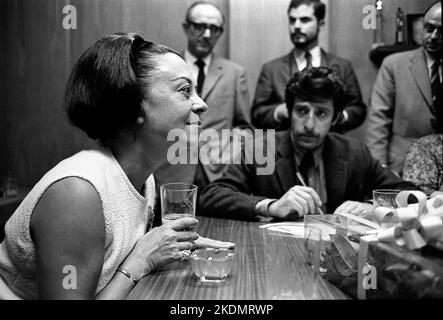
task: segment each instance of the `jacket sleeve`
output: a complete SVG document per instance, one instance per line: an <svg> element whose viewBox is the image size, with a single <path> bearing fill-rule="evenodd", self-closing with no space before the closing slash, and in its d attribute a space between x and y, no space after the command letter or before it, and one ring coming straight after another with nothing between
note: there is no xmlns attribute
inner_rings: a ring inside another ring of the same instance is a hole
<svg viewBox="0 0 443 320"><path fill-rule="evenodd" d="M274 111L278 105L285 101L277 101L277 96L274 91L274 87L272 83L272 75L271 69L265 65L262 69L258 79L253 103L251 112L252 120L252 124L258 128L268 129L266 128L280 130L288 127L288 122L284 121L281 123L277 123L274 118Z"/></svg>
<svg viewBox="0 0 443 320"><path fill-rule="evenodd" d="M371 103L368 117L366 139L367 137L367 144L373 156L383 164L388 166L388 160L389 140L392 132L393 116L394 115L395 83L391 63L389 57L384 60L384 61L377 76L374 86L371 98Z"/></svg>
<svg viewBox="0 0 443 320"><path fill-rule="evenodd" d="M346 94L345 101L345 105L344 109L348 113L348 118L345 122L343 119L336 124L333 129L337 132L345 132L353 129L359 126L364 122L366 115L366 106L363 102L360 87L357 78L350 62L347 62L344 67L343 74L343 80L345 87Z"/></svg>
<svg viewBox="0 0 443 320"><path fill-rule="evenodd" d="M378 189L388 189L411 190L419 190L419 188L414 184L410 182L403 180L395 173L387 167L382 165L379 161L372 157L368 148L368 147L361 143L362 148L361 152L362 158L359 160L367 162L364 180L366 181L365 186L365 190L366 200L372 199L372 191Z"/></svg>
<svg viewBox="0 0 443 320"><path fill-rule="evenodd" d="M246 72L243 68L239 71L239 75L236 77L235 96L234 116L233 125L235 127L244 127L251 128L250 109L250 99L247 80Z"/></svg>
<svg viewBox="0 0 443 320"><path fill-rule="evenodd" d="M242 220L254 220L258 214L255 209L257 203L266 198L261 196L255 196L251 195L252 191L250 187L252 182L250 176L256 173L253 165L245 165L242 160L242 164L231 164L220 179L214 181L205 187L199 197L198 206L199 214L203 215L214 216L220 218L226 218Z"/></svg>

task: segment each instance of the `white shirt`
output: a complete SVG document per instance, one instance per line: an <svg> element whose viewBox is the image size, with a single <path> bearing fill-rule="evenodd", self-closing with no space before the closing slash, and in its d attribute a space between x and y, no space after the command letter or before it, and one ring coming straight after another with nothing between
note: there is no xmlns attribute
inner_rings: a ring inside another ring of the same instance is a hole
<svg viewBox="0 0 443 320"><path fill-rule="evenodd" d="M194 63L199 59L193 55L186 49L184 53L184 57L186 62L190 65L191 69L192 75L194 78L195 82L197 82L198 75L199 71L199 67ZM212 54L211 54L200 60L202 60L205 62L204 71L205 76L207 76L210 63L211 62Z"/></svg>
<svg viewBox="0 0 443 320"><path fill-rule="evenodd" d="M320 46L318 45L309 50L312 58L311 63L313 67L320 67L321 63L321 53ZM297 64L298 70L303 70L306 66L307 64L305 55L305 51L302 51L294 50L294 57Z"/></svg>

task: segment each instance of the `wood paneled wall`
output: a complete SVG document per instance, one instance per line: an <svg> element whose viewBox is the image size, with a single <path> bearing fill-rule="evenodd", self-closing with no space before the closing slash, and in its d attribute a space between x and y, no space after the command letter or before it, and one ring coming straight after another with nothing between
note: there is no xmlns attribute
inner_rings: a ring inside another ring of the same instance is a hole
<svg viewBox="0 0 443 320"><path fill-rule="evenodd" d="M103 35L119 31L136 31L153 41L162 43L180 51L187 43L181 27L186 9L194 0L0 0L0 176L9 173L19 178L20 186L32 186L49 169L62 159L82 149L93 145L83 133L69 125L64 116L61 106L64 87L73 64L84 50ZM289 0L212 0L221 8L227 19L226 31L217 43L216 52L244 65L248 73L248 80L252 95L262 64L289 51L292 47L288 36L286 12ZM376 2L372 0L325 0L327 7L326 26L322 29L321 45L331 52L351 60L362 88L364 98L367 103L377 71L367 57L372 43L372 31L364 30L361 25L363 6ZM434 0L385 0L385 38L388 43L393 42L395 14L396 8L400 5L405 13L421 13ZM63 6L71 4L77 8L77 30L66 30L62 28ZM363 138L364 126L350 134Z"/></svg>
<svg viewBox="0 0 443 320"><path fill-rule="evenodd" d="M332 53L350 60L359 81L363 96L365 102L369 108L370 97L378 70L369 59L369 54L373 41L373 36L374 30L365 30L362 25L362 20L364 16L362 10L366 5L375 3L375 0L331 0L329 8L330 12L330 17L328 21L330 33L329 42L329 49ZM405 14L419 13L423 13L426 8L436 0L383 0L383 35L386 45L393 44L395 40L395 21L397 8L400 6ZM351 131L348 135L364 140L365 138L366 122L363 125L355 130Z"/></svg>
<svg viewBox="0 0 443 320"><path fill-rule="evenodd" d="M182 28L186 9L194 0L1 0L0 5L0 166L0 177L9 174L18 177L20 185L29 187L36 183L44 173L64 158L94 144L84 134L70 125L66 120L62 110L63 91L73 64L89 45L104 35L121 31L135 31L152 41L162 43L180 51L184 49L186 41ZM63 7L68 4L74 5L77 10L77 30L66 30L62 27ZM228 32L220 38L215 51L224 56L228 55ZM228 0L214 0L227 17Z"/></svg>

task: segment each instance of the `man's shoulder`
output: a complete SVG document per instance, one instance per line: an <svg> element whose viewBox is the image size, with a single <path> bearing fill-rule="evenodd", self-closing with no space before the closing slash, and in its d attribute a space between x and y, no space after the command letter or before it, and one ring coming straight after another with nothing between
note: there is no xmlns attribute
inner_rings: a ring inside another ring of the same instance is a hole
<svg viewBox="0 0 443 320"><path fill-rule="evenodd" d="M342 68L351 68L352 70L352 64L350 60L344 58L328 52L324 51L323 51L326 57L328 66L333 68L333 65L337 65L341 67Z"/></svg>
<svg viewBox="0 0 443 320"><path fill-rule="evenodd" d="M284 65L288 65L289 61L289 57L290 53L284 55L271 60L263 64L263 69L274 69L280 67Z"/></svg>
<svg viewBox="0 0 443 320"><path fill-rule="evenodd" d="M421 48L417 48L417 49L410 50L396 53L390 55L386 57L383 61L383 65L392 64L401 64L403 67L403 64L409 61L419 54L420 54L422 49Z"/></svg>
<svg viewBox="0 0 443 320"><path fill-rule="evenodd" d="M225 58L221 56L215 55L213 56L214 62L215 62L220 65L224 68L226 68L237 71L242 72L246 69L245 68L239 64L231 60Z"/></svg>
<svg viewBox="0 0 443 320"><path fill-rule="evenodd" d="M351 152L360 151L364 149L365 145L363 142L358 139L341 134L331 132L331 133L328 134L329 142L334 148L338 148L347 152Z"/></svg>

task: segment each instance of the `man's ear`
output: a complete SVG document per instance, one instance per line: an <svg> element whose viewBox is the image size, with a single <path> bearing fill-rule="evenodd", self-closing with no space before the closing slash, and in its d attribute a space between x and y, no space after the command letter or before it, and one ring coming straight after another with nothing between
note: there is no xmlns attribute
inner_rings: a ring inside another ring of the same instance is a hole
<svg viewBox="0 0 443 320"><path fill-rule="evenodd" d="M319 20L319 26L322 27L325 25L325 20L323 19L321 20Z"/></svg>

